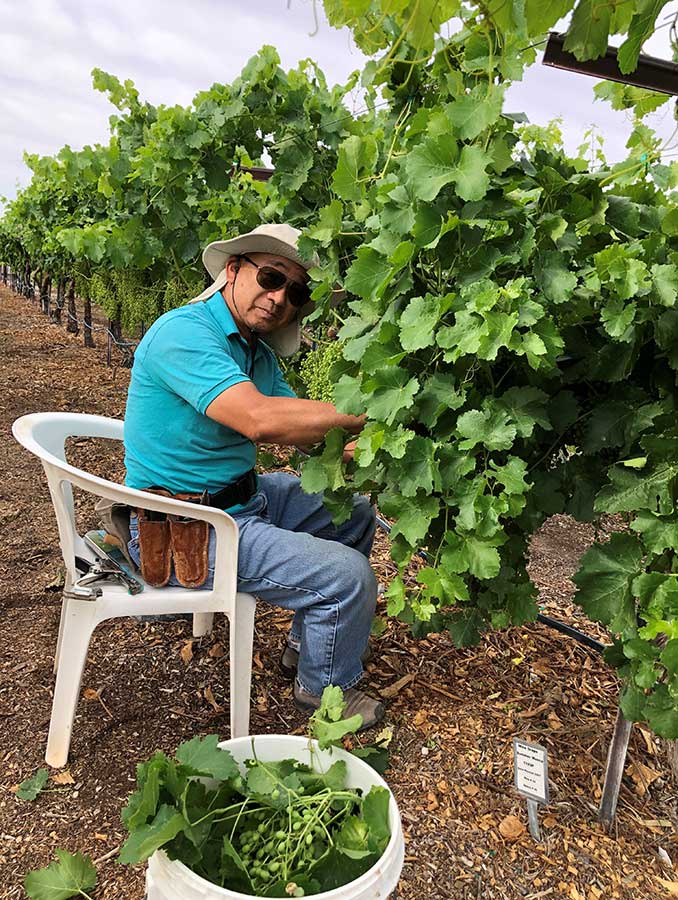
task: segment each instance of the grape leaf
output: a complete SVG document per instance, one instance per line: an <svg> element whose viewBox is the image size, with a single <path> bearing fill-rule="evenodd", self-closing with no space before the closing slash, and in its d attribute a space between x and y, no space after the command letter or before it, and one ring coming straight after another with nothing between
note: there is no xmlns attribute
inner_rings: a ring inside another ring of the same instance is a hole
<svg viewBox="0 0 678 900"><path fill-rule="evenodd" d="M388 425L392 424L399 412L412 406L415 397L419 389L419 384L416 378L410 377L408 371L403 368L388 367L377 371L365 381L364 388L367 412L370 418L384 422Z"/></svg>
<svg viewBox="0 0 678 900"><path fill-rule="evenodd" d="M629 330L635 318L636 310L635 306L618 298L613 298L607 302L601 311L601 320L606 331L614 338L622 340L631 341L633 335Z"/></svg>
<svg viewBox="0 0 678 900"><path fill-rule="evenodd" d="M119 861L124 864L143 862L149 858L155 851L172 840L187 827L187 823L183 815L177 812L175 808L166 804L162 804L152 822L140 826L131 832L120 852Z"/></svg>
<svg viewBox="0 0 678 900"><path fill-rule="evenodd" d="M666 549L678 550L678 521L674 517L666 518L658 516L648 510L640 510L630 525L631 529L639 533L644 544L650 552L659 554Z"/></svg>
<svg viewBox="0 0 678 900"><path fill-rule="evenodd" d="M461 439L458 445L460 449L473 449L478 443L491 450L498 450L509 449L512 445L517 433L517 429L510 421L507 413L499 409L492 410L485 409L483 410L471 410L460 416L457 422L457 434Z"/></svg>
<svg viewBox="0 0 678 900"><path fill-rule="evenodd" d="M540 256L535 267L535 276L538 283L547 299L555 303L563 303L569 300L577 284L577 275L568 268L564 254L557 251L547 251Z"/></svg>
<svg viewBox="0 0 678 900"><path fill-rule="evenodd" d="M678 294L678 268L674 265L670 265L654 264L651 268L652 278L653 284L660 303L665 306L672 307L675 305Z"/></svg>
<svg viewBox="0 0 678 900"><path fill-rule="evenodd" d="M445 112L457 136L462 140L472 140L497 120L501 112L504 96L504 86L482 84L473 88L469 94L463 95L447 106Z"/></svg>
<svg viewBox="0 0 678 900"><path fill-rule="evenodd" d="M439 298L426 295L426 297L416 297L411 300L400 316L400 342L404 351L416 351L432 345L434 341L434 330L440 318L441 306Z"/></svg>
<svg viewBox="0 0 678 900"><path fill-rule="evenodd" d="M585 60L596 59L604 55L607 50L611 19L611 5L604 0L579 0L574 10L563 47L565 51L573 53L578 60Z"/></svg>
<svg viewBox="0 0 678 900"><path fill-rule="evenodd" d="M329 245L341 229L343 211L343 207L340 201L335 199L319 211L317 224L307 229L305 234L325 247Z"/></svg>
<svg viewBox="0 0 678 900"><path fill-rule="evenodd" d="M625 467L613 467L608 473L610 484L602 488L597 497L594 505L595 511L612 513L634 511L644 508L663 514L673 512L672 486L678 473L678 464L668 463L661 463L646 473L637 474Z"/></svg>
<svg viewBox="0 0 678 900"><path fill-rule="evenodd" d="M609 627L612 631L622 633L636 628L635 606L631 590L632 580L637 576L642 556L642 550L636 538L627 534L613 534L607 544L595 545L583 555L579 570L573 579L577 587L576 601L591 618Z"/></svg>
<svg viewBox="0 0 678 900"><path fill-rule="evenodd" d="M361 389L361 379L359 378L347 375L342 375L334 387L334 398L336 407L338 412L350 415L360 415L364 412L365 406L365 401Z"/></svg>
<svg viewBox="0 0 678 900"><path fill-rule="evenodd" d="M72 854L62 849L57 849L55 853L59 859L45 868L28 873L24 880L24 887L31 900L64 900L79 895L85 895L96 887L97 879L95 867L89 858L80 853Z"/></svg>
<svg viewBox="0 0 678 900"><path fill-rule="evenodd" d="M479 610L472 608L461 610L450 615L447 620L447 628L454 643L457 648L471 647L475 645L479 642L481 632L485 622Z"/></svg>
<svg viewBox="0 0 678 900"><path fill-rule="evenodd" d="M496 404L497 408L506 410L512 422L515 426L517 435L524 438L531 437L536 424L546 430L550 430L552 426L547 411L548 395L541 389L529 386L511 388L500 396Z"/></svg>
<svg viewBox="0 0 678 900"><path fill-rule="evenodd" d="M666 685L662 684L657 686L646 700L644 709L645 717L655 733L668 740L678 740L678 705L675 699L670 696Z"/></svg>
<svg viewBox="0 0 678 900"><path fill-rule="evenodd" d="M486 170L492 161L492 156L477 145L465 145L462 149L457 165L453 168L452 179L455 183L457 194L466 201L473 201L482 199L487 192L490 181L490 177Z"/></svg>
<svg viewBox="0 0 678 900"><path fill-rule="evenodd" d="M183 764L191 768L194 772L220 780L228 780L235 777L239 774L239 769L230 752L217 746L219 739L217 734L201 737L197 736L190 740L179 745L176 752L176 758Z"/></svg>
<svg viewBox="0 0 678 900"><path fill-rule="evenodd" d="M384 493L379 496L379 507L384 514L396 520L391 531L391 537L395 538L399 533L403 536L410 546L415 547L425 536L431 522L439 512L439 500L433 496L418 496L414 498L406 498L396 494Z"/></svg>
<svg viewBox="0 0 678 900"><path fill-rule="evenodd" d="M383 852L389 842L391 834L389 819L390 791L386 788L373 785L363 798L361 810L363 818L368 830L367 843L372 852Z"/></svg>
<svg viewBox="0 0 678 900"><path fill-rule="evenodd" d="M378 151L376 142L372 136L367 135L352 135L345 140L339 149L337 165L333 177L332 185L337 196L344 200L360 200L362 193L359 179L366 173L371 173L375 163Z"/></svg>
<svg viewBox="0 0 678 900"><path fill-rule="evenodd" d="M40 768L34 776L21 782L15 796L22 800L31 801L36 799L46 785L49 775L47 768Z"/></svg>
<svg viewBox="0 0 678 900"><path fill-rule="evenodd" d="M389 466L388 477L399 486L400 493L405 497L414 497L420 489L431 494L435 485L439 487L439 476L438 467L435 457L437 446L431 439L422 437L417 435L410 438L407 443L402 458L392 460Z"/></svg>
<svg viewBox="0 0 678 900"><path fill-rule="evenodd" d="M661 661L669 673L669 674L674 675L678 674L678 639L673 639L667 643L661 654Z"/></svg>
<svg viewBox="0 0 678 900"><path fill-rule="evenodd" d="M397 575L392 581L384 595L387 602L387 609L389 616L397 616L404 610L406 603L406 592L404 583L401 576Z"/></svg>
<svg viewBox="0 0 678 900"><path fill-rule="evenodd" d="M381 296L385 289L392 268L388 259L371 248L365 247L358 251L355 260L348 271L344 283L346 290L365 299Z"/></svg>
<svg viewBox="0 0 678 900"><path fill-rule="evenodd" d="M414 148L408 155L406 163L406 170L408 178L408 186L416 198L426 201L433 201L442 188L456 178L458 153L455 141L448 136L442 136L437 138L430 138L420 145Z"/></svg>
<svg viewBox="0 0 678 900"><path fill-rule="evenodd" d="M348 718L342 718L346 705L342 690L336 686L328 685L323 691L320 706L309 720L309 734L318 741L321 750L334 745L338 745L343 737L360 729L363 720L361 715L357 714Z"/></svg>
<svg viewBox="0 0 678 900"><path fill-rule="evenodd" d="M669 0L638 0L635 13L630 24L627 38L618 49L617 60L620 70L624 74L628 74L636 69L639 54L643 44L653 32L658 15Z"/></svg>
<svg viewBox="0 0 678 900"><path fill-rule="evenodd" d="M319 493L326 490L335 491L345 485L345 481L342 460L344 444L344 433L342 429L336 428L329 431L325 439L325 446L320 456L313 456L306 460L302 468L301 483L303 490L308 493Z"/></svg>
<svg viewBox="0 0 678 900"><path fill-rule="evenodd" d="M228 835L224 835L222 839L220 871L225 878L228 878L228 883L231 890L242 893L251 894L255 894L248 871L242 859L228 837Z"/></svg>
<svg viewBox="0 0 678 900"><path fill-rule="evenodd" d="M477 578L486 579L490 579L495 577L499 574L501 563L498 551L494 546L472 536L467 536L465 540L465 548L468 561L468 566L469 572Z"/></svg>

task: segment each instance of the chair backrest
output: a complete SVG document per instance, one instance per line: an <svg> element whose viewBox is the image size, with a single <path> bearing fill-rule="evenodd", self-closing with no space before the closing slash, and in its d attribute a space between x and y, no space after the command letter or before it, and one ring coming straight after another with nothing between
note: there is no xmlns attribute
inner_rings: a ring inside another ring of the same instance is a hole
<svg viewBox="0 0 678 900"><path fill-rule="evenodd" d="M66 569L66 588L70 587L78 577L75 562L75 555L91 558L91 554L78 534L75 523L72 484L76 484L92 493L99 495L106 482L72 466L66 461L65 444L68 437L90 437L123 440L123 421L95 415L57 412L27 414L15 421L12 428L14 436L19 443L41 460L45 471L56 515L62 555Z"/></svg>
<svg viewBox="0 0 678 900"><path fill-rule="evenodd" d="M123 440L123 421L95 415L57 412L28 414L15 421L12 430L17 441L41 460L46 474L58 525L61 551L67 571L66 588L79 578L75 566L75 556L92 557L76 528L72 489L72 484L92 494L125 504L202 519L209 522L221 537L218 541L215 568L215 582L235 591L235 569L232 561L237 559L238 529L233 519L223 511L157 496L106 480L77 468L65 460L65 442L68 437L84 437Z"/></svg>
<svg viewBox="0 0 678 900"><path fill-rule="evenodd" d="M65 451L65 440L70 437L86 437L122 440L124 421L96 415L55 412L28 414L16 420L12 430L17 441L45 462L55 464L66 462Z"/></svg>

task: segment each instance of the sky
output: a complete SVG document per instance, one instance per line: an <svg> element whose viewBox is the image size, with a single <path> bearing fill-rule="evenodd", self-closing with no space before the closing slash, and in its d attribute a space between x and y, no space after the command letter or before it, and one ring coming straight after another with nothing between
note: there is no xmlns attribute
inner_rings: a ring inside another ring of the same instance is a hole
<svg viewBox="0 0 678 900"><path fill-rule="evenodd" d="M11 199L31 176L23 160L23 151L52 156L66 143L76 150L84 145L108 140L108 118L114 111L104 95L91 89L91 70L96 67L134 82L142 97L157 105L188 104L196 93L216 82L231 83L247 60L266 42L276 47L286 70L309 56L317 61L331 83L344 82L353 70L362 66L364 56L354 47L349 32L332 29L325 20L319 0L317 30L311 0L192 0L191 4L169 0L0 0L0 195ZM625 113L613 111L608 104L593 101L594 79L537 65L529 68L523 81L511 87L505 109L512 112L524 111L533 123L542 124L560 116L567 149L573 152L593 123L605 137L605 153L612 162L623 158L630 125ZM663 28L647 43L644 51L669 59L668 28ZM648 120L656 130L667 136L674 130L670 103ZM665 7L660 20L678 9L678 0Z"/></svg>

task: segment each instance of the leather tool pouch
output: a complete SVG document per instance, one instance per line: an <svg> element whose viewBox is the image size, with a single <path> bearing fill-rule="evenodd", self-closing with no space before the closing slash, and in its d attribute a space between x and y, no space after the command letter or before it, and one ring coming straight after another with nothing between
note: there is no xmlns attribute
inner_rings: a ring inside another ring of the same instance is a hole
<svg viewBox="0 0 678 900"><path fill-rule="evenodd" d="M142 576L147 583L156 587L165 586L169 580L173 562L175 575L180 585L187 588L198 588L204 584L209 574L208 556L209 542L209 526L207 522L187 519L138 509L139 545ZM202 498L200 494L173 494L162 488L149 488L147 492L182 500L200 502Z"/></svg>
<svg viewBox="0 0 678 900"><path fill-rule="evenodd" d="M163 587L168 583L171 573L171 564L170 527L167 521L154 521L146 517L143 510L138 510L138 533L140 556L141 574L146 583L155 587Z"/></svg>
<svg viewBox="0 0 678 900"><path fill-rule="evenodd" d="M176 578L182 586L189 588L197 588L204 584L208 576L209 527L207 522L194 520L183 521L179 520L171 520L169 524L171 552Z"/></svg>

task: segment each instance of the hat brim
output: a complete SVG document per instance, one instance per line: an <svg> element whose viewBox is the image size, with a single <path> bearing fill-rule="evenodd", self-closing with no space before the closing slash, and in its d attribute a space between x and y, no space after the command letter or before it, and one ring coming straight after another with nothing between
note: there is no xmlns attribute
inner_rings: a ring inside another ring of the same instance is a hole
<svg viewBox="0 0 678 900"><path fill-rule="evenodd" d="M211 276L216 279L225 266L230 257L246 253L267 253L285 258L297 264L307 271L319 264L317 259L310 260L302 258L296 250L287 243L272 236L260 234L248 234L229 240L214 241L205 248L202 258L205 267Z"/></svg>

